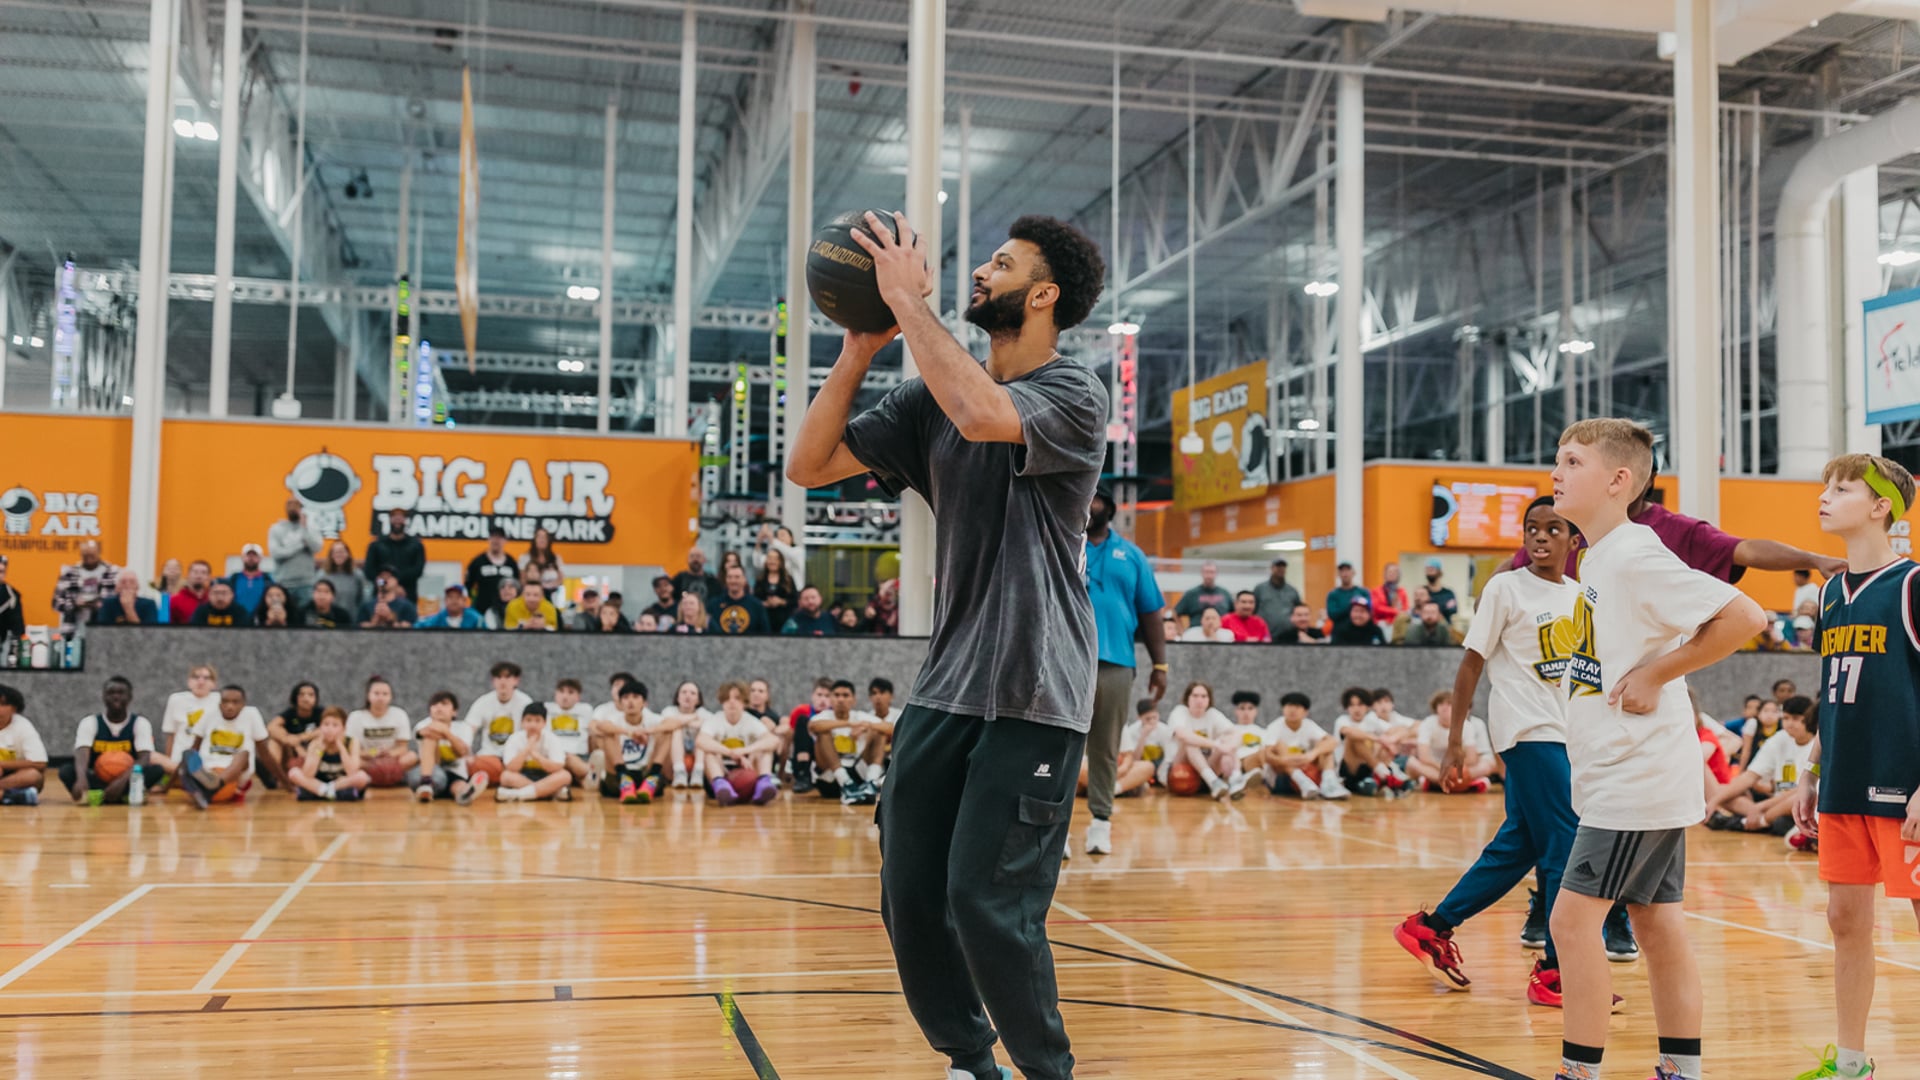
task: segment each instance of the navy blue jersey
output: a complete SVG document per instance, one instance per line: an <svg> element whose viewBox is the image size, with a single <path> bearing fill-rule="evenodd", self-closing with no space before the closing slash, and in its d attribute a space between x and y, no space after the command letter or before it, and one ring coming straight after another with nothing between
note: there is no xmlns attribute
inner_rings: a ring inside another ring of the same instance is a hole
<svg viewBox="0 0 1920 1080"><path fill-rule="evenodd" d="M1819 734L1822 746L1819 812L1901 818L1920 781L1920 634L1916 630L1914 590L1920 586L1920 566L1903 558L1875 571L1829 579L1822 589L1818 633L1822 658Z"/></svg>

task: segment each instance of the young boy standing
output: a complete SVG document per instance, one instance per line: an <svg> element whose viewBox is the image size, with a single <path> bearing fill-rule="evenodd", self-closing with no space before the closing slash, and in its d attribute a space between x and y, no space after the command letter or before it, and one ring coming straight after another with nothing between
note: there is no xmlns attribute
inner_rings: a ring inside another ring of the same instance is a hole
<svg viewBox="0 0 1920 1080"><path fill-rule="evenodd" d="M1685 566L1649 528L1628 521L1628 508L1647 485L1652 469L1652 435L1642 426L1620 418L1576 422L1563 432L1552 477L1555 511L1579 529L1588 544L1570 628L1555 639L1567 646L1568 749L1574 810L1581 816L1550 923L1562 963L1565 1016L1561 1079L1598 1080L1611 1009L1611 977L1600 931L1615 901L1626 901L1648 966L1660 1050L1654 1080L1700 1080L1701 981L1684 922L1685 830L1706 817L1699 749L1685 676L1724 658L1765 628L1765 615L1758 605L1731 585Z"/></svg>
<svg viewBox="0 0 1920 1080"><path fill-rule="evenodd" d="M1541 497L1528 506L1522 523L1530 564L1524 571L1494 575L1482 592L1453 687L1452 701L1473 702L1483 671L1490 682L1489 717L1494 747L1506 763L1505 820L1472 866L1433 911L1412 914L1394 929L1395 940L1424 965L1444 989L1465 990L1469 985L1452 932L1500 899L1529 874L1537 871L1547 920L1580 822L1572 806L1564 696L1560 690L1568 658L1561 645L1568 638L1578 585L1562 573L1575 530L1554 511L1552 497ZM1562 1003L1558 958L1550 936L1529 980L1528 999L1535 1004L1557 1006ZM1469 784L1466 725L1451 725L1440 771L1444 785L1453 789Z"/></svg>
<svg viewBox="0 0 1920 1080"><path fill-rule="evenodd" d="M1824 697L1813 765L1798 790L1793 813L1801 832L1818 840L1820 877L1829 883L1828 921L1834 937L1834 977L1838 1024L1836 1050L1799 1080L1873 1077L1874 1068L1865 1053L1867 1020L1875 989L1876 884L1883 884L1888 897L1908 900L1920 921L1920 699L1920 641L1913 613L1920 588L1920 567L1894 553L1887 534L1913 504L1917 486L1906 468L1882 457L1854 453L1827 463L1819 507L1820 529L1845 541L1848 570L1823 586L1817 634L1822 654Z"/></svg>

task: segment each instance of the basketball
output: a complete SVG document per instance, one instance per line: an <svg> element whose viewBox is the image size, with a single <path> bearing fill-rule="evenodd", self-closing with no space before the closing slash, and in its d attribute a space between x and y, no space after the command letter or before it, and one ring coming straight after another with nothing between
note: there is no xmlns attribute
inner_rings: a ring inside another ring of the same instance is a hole
<svg viewBox="0 0 1920 1080"><path fill-rule="evenodd" d="M1200 778L1197 771L1187 762L1176 762L1169 769L1168 789L1172 794L1184 796L1197 794L1201 788Z"/></svg>
<svg viewBox="0 0 1920 1080"><path fill-rule="evenodd" d="M134 757L123 751L110 751L97 757L93 764L93 770L100 780L110 783L127 773L134 766Z"/></svg>
<svg viewBox="0 0 1920 1080"><path fill-rule="evenodd" d="M472 759L469 765L469 777L482 773L486 774L490 785L497 786L504 772L504 761L497 757L483 756Z"/></svg>
<svg viewBox="0 0 1920 1080"><path fill-rule="evenodd" d="M727 774L726 779L741 799L747 799L752 797L759 775L750 767L742 766L732 770Z"/></svg>
<svg viewBox="0 0 1920 1080"><path fill-rule="evenodd" d="M387 758L369 760L365 765L365 769L371 779L371 786L382 788L399 786L405 781L406 769L395 759Z"/></svg>
<svg viewBox="0 0 1920 1080"><path fill-rule="evenodd" d="M841 215L817 231L806 255L806 281L813 303L824 316L850 330L869 333L883 331L895 325L897 319L879 294L872 257L852 236L853 228L869 229L863 217L867 211L879 217L884 226L893 221L890 210L855 211Z"/></svg>

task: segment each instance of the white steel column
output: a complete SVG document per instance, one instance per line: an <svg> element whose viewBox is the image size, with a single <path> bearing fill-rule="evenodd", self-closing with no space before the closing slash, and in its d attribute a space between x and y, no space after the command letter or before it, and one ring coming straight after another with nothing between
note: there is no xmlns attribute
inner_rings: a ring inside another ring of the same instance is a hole
<svg viewBox="0 0 1920 1080"><path fill-rule="evenodd" d="M944 73L946 26L946 0L912 0L909 31L907 219L922 239L920 247L934 262L930 279L934 290L928 301L935 311L940 310L938 259L940 251L941 215L938 201L944 113ZM930 633L933 604L934 539L932 511L918 494L909 490L902 497L900 560L900 634L914 636ZM918 372L909 350L903 350L904 376L911 378Z"/></svg>
<svg viewBox="0 0 1920 1080"><path fill-rule="evenodd" d="M1335 245L1338 253L1340 290L1336 295L1338 355L1335 374L1336 419L1335 428L1335 546L1338 560L1364 566L1363 526L1364 414L1364 359L1361 336L1362 303L1364 295L1364 86L1360 74L1344 73L1339 78L1336 111ZM1346 54L1350 62L1359 55L1358 27L1349 25L1346 32Z"/></svg>
<svg viewBox="0 0 1920 1080"><path fill-rule="evenodd" d="M618 114L617 101L610 95L605 112L603 176L603 212L600 269L598 398L597 430L601 434L609 433L613 328L613 244L615 229L615 191Z"/></svg>
<svg viewBox="0 0 1920 1080"><path fill-rule="evenodd" d="M175 136L171 128L178 0L152 0L149 22L149 62L143 168L138 311L135 352L133 421L125 566L149 581L155 568L161 431L167 336L167 265L165 261L165 223L172 211L172 193L168 186L167 159Z"/></svg>
<svg viewBox="0 0 1920 1080"><path fill-rule="evenodd" d="M395 285L395 300L388 338L384 350L387 380L386 409L387 423L398 423L402 410L403 387L394 350L395 341L403 334L412 333L402 315L399 293L401 279L408 277L410 252L409 229L410 193L413 169L411 147L399 181L395 245L396 256ZM419 289L418 283L409 281L407 307L409 317Z"/></svg>
<svg viewBox="0 0 1920 1080"><path fill-rule="evenodd" d="M1718 521L1720 424L1720 291L1716 231L1720 218L1718 174L1717 67L1714 52L1714 6L1711 0L1675 0L1678 51L1675 56L1675 186L1669 201L1675 258L1669 272L1669 304L1677 324L1673 345L1674 411L1668 422L1682 513L1711 522Z"/></svg>
<svg viewBox="0 0 1920 1080"><path fill-rule="evenodd" d="M812 237L814 120L817 74L815 23L803 17L793 23L789 75L790 127L786 286L787 317L786 412L785 434L787 445L778 449L783 460L790 460L793 442L802 424L810 397L810 298L805 279L806 254ZM802 553L797 566L787 568L797 582L805 579L807 489L783 478L779 518L790 529Z"/></svg>
<svg viewBox="0 0 1920 1080"><path fill-rule="evenodd" d="M959 107L959 173L957 181L955 290L955 333L964 343L966 331L965 312L970 303L972 266L970 256L971 202L971 165L970 154L972 106L969 102Z"/></svg>
<svg viewBox="0 0 1920 1080"><path fill-rule="evenodd" d="M1496 357L1486 368L1486 384L1487 404L1483 426L1485 434L1484 456L1487 463L1491 465L1505 464L1505 422L1506 414L1504 377L1501 368L1505 361L1503 357Z"/></svg>
<svg viewBox="0 0 1920 1080"><path fill-rule="evenodd" d="M697 148L696 104L697 86L697 16L691 5L684 11L679 92L675 269L673 300L673 367L670 400L660 403L655 425L658 432L676 437L689 431L689 408L694 276L694 161Z"/></svg>
<svg viewBox="0 0 1920 1080"><path fill-rule="evenodd" d="M1839 396L1844 402L1843 447L1847 453L1881 453L1882 428L1865 422L1864 380L1861 376L1865 353L1862 303L1882 293L1882 272L1877 260L1880 252L1878 167L1869 167L1849 174L1841 185L1840 303L1842 307L1843 339L1833 376L1844 389Z"/></svg>
<svg viewBox="0 0 1920 1080"><path fill-rule="evenodd" d="M231 346L232 290L238 152L241 139L239 96L242 77L242 0L226 0L224 14L216 209L215 281L212 312L209 405L210 414L218 418L228 414Z"/></svg>

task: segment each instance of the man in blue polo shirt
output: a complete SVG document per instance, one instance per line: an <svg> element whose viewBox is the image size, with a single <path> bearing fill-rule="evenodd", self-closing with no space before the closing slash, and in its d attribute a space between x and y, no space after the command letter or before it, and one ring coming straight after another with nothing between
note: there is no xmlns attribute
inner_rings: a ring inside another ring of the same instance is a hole
<svg viewBox="0 0 1920 1080"><path fill-rule="evenodd" d="M1134 705L1135 634L1145 645L1153 666L1149 681L1149 693L1156 702L1164 695L1168 680L1163 621L1160 614L1166 603L1142 549L1109 529L1116 508L1111 491L1101 485L1090 502L1086 544L1086 579L1095 617L1098 641L1098 670L1091 725L1086 746L1089 808L1092 818L1087 831L1086 849L1089 854L1111 854L1110 822L1121 733Z"/></svg>
<svg viewBox="0 0 1920 1080"><path fill-rule="evenodd" d="M416 629L484 629L486 623L470 604L467 592L463 584L455 583L446 587L440 611L416 623Z"/></svg>

